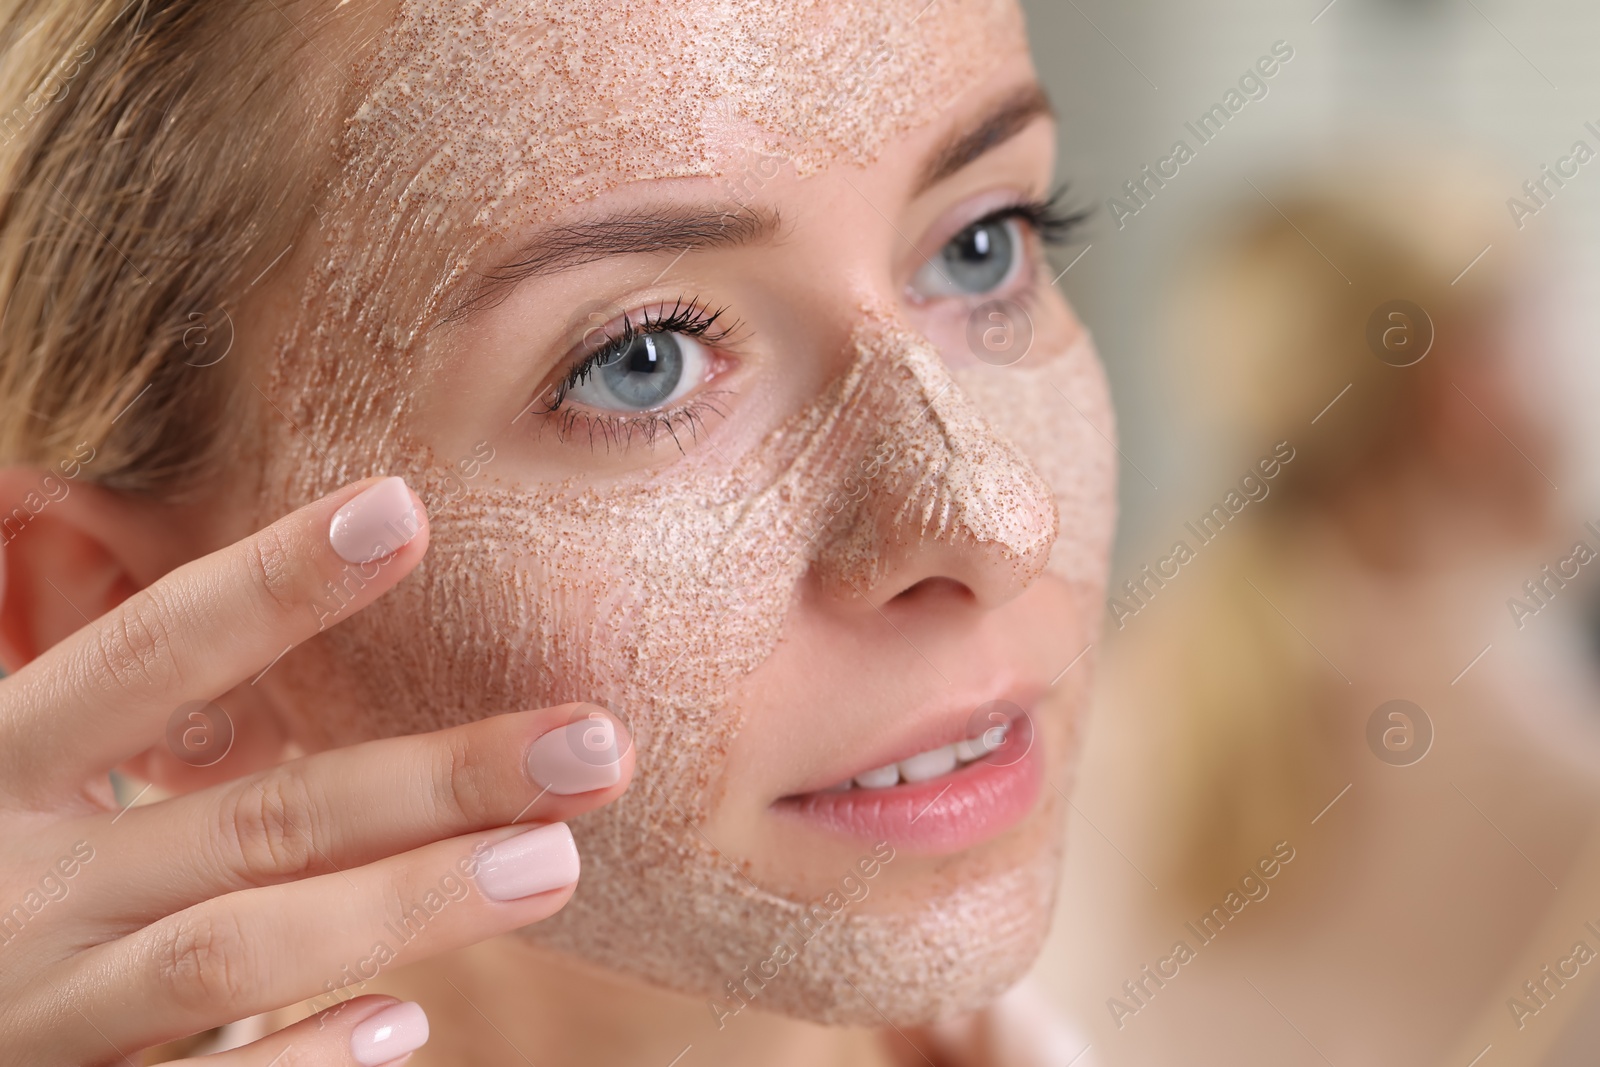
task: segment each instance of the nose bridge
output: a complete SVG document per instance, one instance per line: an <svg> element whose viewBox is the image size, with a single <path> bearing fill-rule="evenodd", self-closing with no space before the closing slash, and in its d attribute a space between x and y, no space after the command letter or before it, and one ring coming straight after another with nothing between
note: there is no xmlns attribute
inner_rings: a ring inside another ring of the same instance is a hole
<svg viewBox="0 0 1600 1067"><path fill-rule="evenodd" d="M876 420L875 448L849 511L819 555L818 568L825 586L840 596L906 588L925 577L946 576L963 582L982 600L1004 601L1026 587L1043 572L1060 525L1054 493L1020 450L985 416L955 382L937 349L918 333L881 314L870 314L857 328L851 342L865 380L856 417Z"/></svg>

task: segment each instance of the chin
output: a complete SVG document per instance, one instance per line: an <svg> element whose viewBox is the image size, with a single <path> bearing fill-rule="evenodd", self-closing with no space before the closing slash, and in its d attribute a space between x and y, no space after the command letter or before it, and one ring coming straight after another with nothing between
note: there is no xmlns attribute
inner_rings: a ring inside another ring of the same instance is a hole
<svg viewBox="0 0 1600 1067"><path fill-rule="evenodd" d="M748 1012L775 1013L825 1025L921 1025L982 1009L1026 975L1046 939L1060 877L1065 803L1049 789L1038 810L999 841L944 860L929 873L874 895L870 880L857 878L853 895L839 876L834 911L825 890L803 902L758 889L727 863L687 857L679 871L640 882L640 855L623 860L574 823L586 859L585 880L562 913L521 933L538 945L580 957L587 963L706 1002L707 1014L723 1028L737 1026Z"/></svg>

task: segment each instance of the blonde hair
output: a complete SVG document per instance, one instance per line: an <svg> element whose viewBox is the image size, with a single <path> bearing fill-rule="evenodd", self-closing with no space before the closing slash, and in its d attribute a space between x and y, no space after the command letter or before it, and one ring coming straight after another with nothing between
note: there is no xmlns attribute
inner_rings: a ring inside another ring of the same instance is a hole
<svg viewBox="0 0 1600 1067"><path fill-rule="evenodd" d="M306 38L289 24L293 3L242 6L194 0L0 0L0 130L0 464L49 464L89 441L96 451L85 477L121 489L172 494L212 468L242 413L239 359L220 358L231 344L238 299L250 282L293 239L316 187L315 152L305 150L317 124L294 107L303 75L292 60Z"/></svg>

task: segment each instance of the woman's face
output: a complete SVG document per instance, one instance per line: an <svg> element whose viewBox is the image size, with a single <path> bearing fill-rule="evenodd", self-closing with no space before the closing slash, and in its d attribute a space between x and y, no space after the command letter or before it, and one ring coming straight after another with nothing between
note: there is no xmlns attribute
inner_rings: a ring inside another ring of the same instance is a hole
<svg viewBox="0 0 1600 1067"><path fill-rule="evenodd" d="M1011 0L869 0L513 3L405 0L370 17L375 42L353 80L359 104L341 129L333 188L258 314L282 331L261 361L261 517L366 473L403 474L430 505L431 551L420 569L374 606L346 620L330 592L328 631L265 677L295 737L312 749L578 699L604 704L630 726L638 757L636 781L619 803L574 824L586 870L574 900L528 937L736 1012L743 1005L840 1022L910 1021L974 1005L1018 978L1037 950L1052 901L1077 714L1085 693L1112 514L1111 417L1093 348L1052 282L1030 212L1051 182L1054 137ZM948 747L1008 723L998 751Z"/></svg>

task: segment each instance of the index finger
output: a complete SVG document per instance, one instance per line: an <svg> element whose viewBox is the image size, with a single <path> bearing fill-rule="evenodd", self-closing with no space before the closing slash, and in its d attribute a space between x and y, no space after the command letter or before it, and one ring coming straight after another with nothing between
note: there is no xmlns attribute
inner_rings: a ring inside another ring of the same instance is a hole
<svg viewBox="0 0 1600 1067"><path fill-rule="evenodd" d="M428 544L425 506L399 477L364 480L307 505L238 542L179 567L38 656L4 683L0 712L0 752L7 792L24 797L78 790L82 783L146 748L161 735L174 710L190 702L210 700L258 674L289 649L370 604L418 564Z"/></svg>

